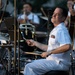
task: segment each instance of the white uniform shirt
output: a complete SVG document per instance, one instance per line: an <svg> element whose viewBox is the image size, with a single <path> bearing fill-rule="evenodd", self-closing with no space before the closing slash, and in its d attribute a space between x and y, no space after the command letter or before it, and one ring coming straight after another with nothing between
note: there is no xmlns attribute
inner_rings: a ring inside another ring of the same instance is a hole
<svg viewBox="0 0 75 75"><path fill-rule="evenodd" d="M27 16L28 18L28 19L35 23L39 24L39 19L37 15L33 13L31 13ZM25 16L27 15L23 14L19 16L18 19L25 19ZM28 22L27 21L27 23L28 23Z"/></svg>
<svg viewBox="0 0 75 75"><path fill-rule="evenodd" d="M48 50L46 51L54 50L52 49L56 49L66 44L71 44L71 40L67 29L64 24L65 23L60 23L59 25L54 28L51 32L49 36L48 46ZM60 61L61 61L66 64L69 65L70 65L70 50L68 51L63 53L57 54L52 54L50 55L45 59L50 60L56 60L58 64Z"/></svg>

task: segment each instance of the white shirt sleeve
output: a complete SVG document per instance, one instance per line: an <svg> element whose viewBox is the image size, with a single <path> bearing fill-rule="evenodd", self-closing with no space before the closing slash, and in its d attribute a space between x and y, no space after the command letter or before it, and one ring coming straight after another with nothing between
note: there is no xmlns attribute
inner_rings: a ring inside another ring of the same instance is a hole
<svg viewBox="0 0 75 75"><path fill-rule="evenodd" d="M60 30L57 35L59 35L57 37L57 41L60 45L71 44L71 41L68 31L67 32L63 30Z"/></svg>
<svg viewBox="0 0 75 75"><path fill-rule="evenodd" d="M37 15L34 15L34 21L33 19L34 23L38 23L39 25L39 19Z"/></svg>

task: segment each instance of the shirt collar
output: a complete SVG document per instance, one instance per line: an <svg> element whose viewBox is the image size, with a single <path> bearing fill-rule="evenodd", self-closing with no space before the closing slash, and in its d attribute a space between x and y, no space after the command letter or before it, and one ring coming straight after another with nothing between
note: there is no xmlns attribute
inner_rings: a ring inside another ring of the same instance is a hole
<svg viewBox="0 0 75 75"><path fill-rule="evenodd" d="M62 27L60 26L65 26L64 22L63 22L59 24L54 28Z"/></svg>

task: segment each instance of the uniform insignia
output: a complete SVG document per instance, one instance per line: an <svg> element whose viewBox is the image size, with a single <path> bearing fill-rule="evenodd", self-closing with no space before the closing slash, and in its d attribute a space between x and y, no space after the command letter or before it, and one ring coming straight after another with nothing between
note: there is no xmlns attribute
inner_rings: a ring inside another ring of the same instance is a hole
<svg viewBox="0 0 75 75"><path fill-rule="evenodd" d="M51 38L55 38L55 35L51 35Z"/></svg>

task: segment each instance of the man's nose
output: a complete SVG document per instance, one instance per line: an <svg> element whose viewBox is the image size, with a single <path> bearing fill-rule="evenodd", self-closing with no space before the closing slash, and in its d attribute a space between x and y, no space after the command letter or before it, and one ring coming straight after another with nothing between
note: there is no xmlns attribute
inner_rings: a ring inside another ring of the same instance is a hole
<svg viewBox="0 0 75 75"><path fill-rule="evenodd" d="M53 17L55 17L54 13L52 16Z"/></svg>

